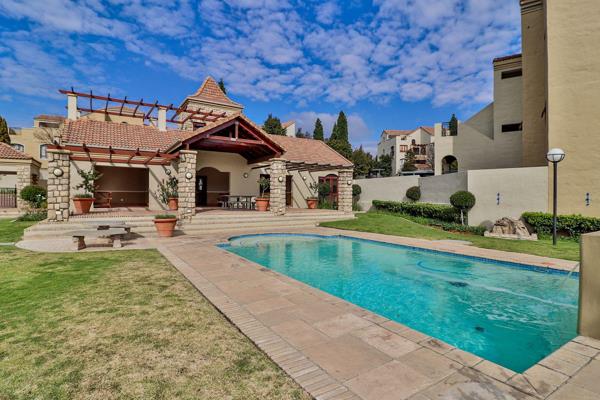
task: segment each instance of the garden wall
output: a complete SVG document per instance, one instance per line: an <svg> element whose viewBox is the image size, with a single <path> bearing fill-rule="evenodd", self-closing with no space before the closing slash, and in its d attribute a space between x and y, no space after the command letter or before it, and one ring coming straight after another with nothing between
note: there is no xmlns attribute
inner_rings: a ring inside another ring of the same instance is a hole
<svg viewBox="0 0 600 400"><path fill-rule="evenodd" d="M460 172L451 174L425 177L419 179L419 185L421 189L421 202L449 204L449 199L452 194L460 190L467 190L467 171Z"/></svg>
<svg viewBox="0 0 600 400"><path fill-rule="evenodd" d="M362 210L367 211L372 207L372 200L378 200L401 201L407 201L405 195L407 189L413 186L419 186L419 176L395 176L393 177L366 179L358 179L353 183L360 185L362 190L359 201Z"/></svg>

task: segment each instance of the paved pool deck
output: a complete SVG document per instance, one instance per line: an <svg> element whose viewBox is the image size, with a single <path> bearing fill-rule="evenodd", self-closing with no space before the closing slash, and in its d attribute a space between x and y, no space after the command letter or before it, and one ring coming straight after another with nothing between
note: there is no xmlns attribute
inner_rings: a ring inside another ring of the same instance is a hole
<svg viewBox="0 0 600 400"><path fill-rule="evenodd" d="M523 373L519 374L326 293L216 247L233 235L221 234L208 237L190 236L160 242L158 248L188 280L236 326L308 392L317 399L330 400L362 399L367 400L405 399L416 400L451 399L503 400L516 399L583 400L600 399L600 341L580 336ZM292 233L308 233L326 235L343 235L466 254L482 257L568 270L576 266L573 262L471 247L459 244L322 228L285 231Z"/></svg>

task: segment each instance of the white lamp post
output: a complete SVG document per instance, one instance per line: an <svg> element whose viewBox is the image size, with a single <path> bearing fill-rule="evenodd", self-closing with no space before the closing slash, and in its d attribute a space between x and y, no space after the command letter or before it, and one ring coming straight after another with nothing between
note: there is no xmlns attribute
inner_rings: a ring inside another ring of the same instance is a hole
<svg viewBox="0 0 600 400"><path fill-rule="evenodd" d="M557 243L557 180L557 169L558 163L562 161L565 157L565 153L562 149L558 148L552 148L547 154L547 160L553 164L553 245L555 246Z"/></svg>

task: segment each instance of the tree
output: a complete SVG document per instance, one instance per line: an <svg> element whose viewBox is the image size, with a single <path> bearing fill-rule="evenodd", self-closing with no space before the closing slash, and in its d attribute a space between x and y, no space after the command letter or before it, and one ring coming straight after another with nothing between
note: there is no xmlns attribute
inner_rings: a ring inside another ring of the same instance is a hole
<svg viewBox="0 0 600 400"><path fill-rule="evenodd" d="M226 94L227 92L225 87L224 80L221 78L218 83L219 86L223 93Z"/></svg>
<svg viewBox="0 0 600 400"><path fill-rule="evenodd" d="M352 158L352 147L349 141L348 136L348 126L346 117L343 111L340 111L338 118L333 128L332 133L330 137L328 142L329 146L348 159Z"/></svg>
<svg viewBox="0 0 600 400"><path fill-rule="evenodd" d="M324 133L323 126L321 121L318 117L315 122L315 124L313 132L313 139L318 140L324 141Z"/></svg>
<svg viewBox="0 0 600 400"><path fill-rule="evenodd" d="M415 165L415 155L413 151L409 149L406 153L405 159L402 167L402 171L406 171L407 172L411 171L415 171L418 169Z"/></svg>
<svg viewBox="0 0 600 400"><path fill-rule="evenodd" d="M467 191L457 191L450 197L450 201L451 205L460 211L461 215L461 224L465 225L464 213L469 211L476 203L476 198L471 192Z"/></svg>
<svg viewBox="0 0 600 400"><path fill-rule="evenodd" d="M374 165L374 161L372 155L369 153L364 151L362 145L358 148L353 151L351 159L354 165L354 177L363 177L368 175Z"/></svg>
<svg viewBox="0 0 600 400"><path fill-rule="evenodd" d="M275 135L286 135L285 130L282 126L280 119L276 117L273 117L272 114L269 114L263 125L263 128L267 133Z"/></svg>
<svg viewBox="0 0 600 400"><path fill-rule="evenodd" d="M453 136L457 136L458 132L458 121L454 113L452 116L449 122L449 127L450 135Z"/></svg>
<svg viewBox="0 0 600 400"><path fill-rule="evenodd" d="M387 177L391 176L392 172L392 159L390 155L385 154L378 157L376 158L374 163L375 169L378 169L382 177Z"/></svg>
<svg viewBox="0 0 600 400"><path fill-rule="evenodd" d="M0 115L0 142L8 144L12 143L11 142L9 133L9 129L6 120L2 117Z"/></svg>
<svg viewBox="0 0 600 400"><path fill-rule="evenodd" d="M311 139L312 137L312 135L308 132L306 132L302 131L302 128L298 128L296 133L296 137L299 138L304 138Z"/></svg>

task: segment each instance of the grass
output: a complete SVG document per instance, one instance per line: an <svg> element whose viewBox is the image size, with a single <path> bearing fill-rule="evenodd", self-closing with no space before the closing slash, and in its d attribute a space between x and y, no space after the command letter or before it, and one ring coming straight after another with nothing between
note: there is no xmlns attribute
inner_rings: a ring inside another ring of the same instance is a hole
<svg viewBox="0 0 600 400"><path fill-rule="evenodd" d="M328 222L319 224L322 226L334 228L409 237L437 240L445 239L466 240L472 242L474 246L483 248L538 255L561 259L580 261L580 250L579 243L571 240L559 240L557 246L553 246L551 240L543 239L536 241L523 241L489 238L481 236L448 232L414 222L393 214L377 212L367 212L369 213L358 214L356 219Z"/></svg>
<svg viewBox="0 0 600 400"><path fill-rule="evenodd" d="M12 246L0 246L0 399L285 399L309 399L308 395L223 317L155 250L143 250L78 253L35 253L18 249ZM15 240L24 225L2 220L0 224L0 238Z"/></svg>
<svg viewBox="0 0 600 400"><path fill-rule="evenodd" d="M14 242L19 241L21 237L24 229L36 223L31 221L25 221L21 222L17 221L13 222L9 219L0 219L0 243Z"/></svg>

